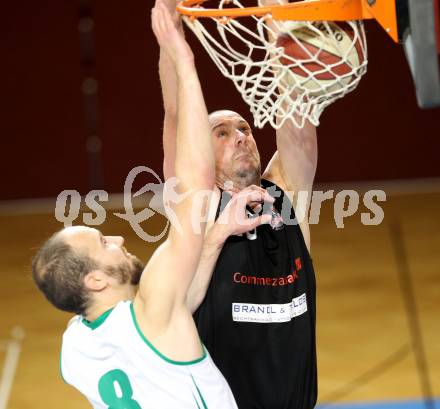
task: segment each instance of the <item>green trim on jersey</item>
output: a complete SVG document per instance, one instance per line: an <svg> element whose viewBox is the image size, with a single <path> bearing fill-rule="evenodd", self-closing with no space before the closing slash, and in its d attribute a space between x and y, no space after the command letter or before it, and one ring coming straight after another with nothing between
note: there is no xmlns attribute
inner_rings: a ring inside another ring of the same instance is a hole
<svg viewBox="0 0 440 409"><path fill-rule="evenodd" d="M192 395L197 405L197 409L201 409L199 404L198 403L196 396L195 396L193 392Z"/></svg>
<svg viewBox="0 0 440 409"><path fill-rule="evenodd" d="M195 386L199 396L202 402L203 406L204 409L208 409L208 408L204 399L201 393L197 384L194 379L193 375L191 373L191 377L193 382ZM197 402L198 408L199 406Z"/></svg>
<svg viewBox="0 0 440 409"><path fill-rule="evenodd" d="M89 321L84 318L82 318L81 322L88 327L93 330L97 329L100 325L102 325L107 318L113 310L115 308L113 307L102 314L92 322Z"/></svg>
<svg viewBox="0 0 440 409"><path fill-rule="evenodd" d="M131 301L130 305L130 309L134 325L139 335L142 339L152 350L154 352L161 358L167 362L171 364L178 365L190 365L195 364L200 362L207 357L206 350L202 344L203 353L202 357L191 361L175 361L170 359L165 356L152 345L145 336L142 332L138 324L134 311L133 303Z"/></svg>

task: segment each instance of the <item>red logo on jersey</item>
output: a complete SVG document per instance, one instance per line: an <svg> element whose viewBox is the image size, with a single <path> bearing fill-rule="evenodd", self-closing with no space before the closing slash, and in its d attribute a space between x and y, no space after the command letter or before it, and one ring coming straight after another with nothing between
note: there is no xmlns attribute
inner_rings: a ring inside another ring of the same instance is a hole
<svg viewBox="0 0 440 409"><path fill-rule="evenodd" d="M298 271L302 269L302 265L301 258L299 257L294 260L295 268L292 273L286 276L280 277L262 277L251 275L247 275L236 271L233 275L233 283L252 285L275 286L283 286L294 283L298 277Z"/></svg>

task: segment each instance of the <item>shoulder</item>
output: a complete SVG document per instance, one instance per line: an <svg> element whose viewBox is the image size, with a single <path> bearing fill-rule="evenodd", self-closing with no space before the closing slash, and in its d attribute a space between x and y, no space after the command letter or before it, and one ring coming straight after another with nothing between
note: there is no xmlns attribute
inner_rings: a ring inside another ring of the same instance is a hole
<svg viewBox="0 0 440 409"><path fill-rule="evenodd" d="M289 187L286 183L286 179L281 164L278 152L277 150L272 158L266 168L262 176L262 178L278 186L284 191L288 191Z"/></svg>
<svg viewBox="0 0 440 409"><path fill-rule="evenodd" d="M98 328L100 333L101 332L115 325L119 322L125 322L130 315L131 306L132 302L128 300L118 302L113 308L112 308L103 313L102 315L92 322L87 321L83 316L77 315L71 318L68 323L62 339L72 336L81 336L81 334L88 334L94 333Z"/></svg>
<svg viewBox="0 0 440 409"><path fill-rule="evenodd" d="M81 316L77 315L76 315L70 319L67 324L66 329L67 330L70 326L75 325L80 319L81 321Z"/></svg>

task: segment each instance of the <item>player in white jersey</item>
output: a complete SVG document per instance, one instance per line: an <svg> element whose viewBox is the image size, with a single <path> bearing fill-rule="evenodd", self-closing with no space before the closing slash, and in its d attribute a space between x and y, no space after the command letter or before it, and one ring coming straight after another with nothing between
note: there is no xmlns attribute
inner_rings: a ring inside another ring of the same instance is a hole
<svg viewBox="0 0 440 409"><path fill-rule="evenodd" d="M164 0L157 0L152 13L152 27L162 50L174 65L178 84L178 123L175 168L175 174L179 181L177 188L179 193L185 193L186 199L169 204L180 225L180 231L172 225L167 239L154 253L145 268L136 257L125 251L122 237L104 236L96 229L83 226L69 227L53 235L38 251L33 261L33 278L46 297L58 308L77 314L71 321L63 337L61 368L64 379L84 394L95 408L129 409L148 408L210 408L229 409L237 407L229 387L201 343L190 311L187 306L187 291L198 265L203 244L205 225L199 218L190 217L194 199L200 190L210 190L214 183L214 158L207 113L194 63L194 56L172 16ZM263 200L263 194L250 191L246 200ZM266 219L248 220L247 228L251 230ZM225 235L230 235L227 225L223 227ZM167 187L163 198L167 200Z"/></svg>
<svg viewBox="0 0 440 409"><path fill-rule="evenodd" d="M115 307L93 322L88 322L81 316L75 316L64 335L61 356L61 373L65 381L74 386L87 397L94 408L180 408L184 409L207 408L236 408L233 396L226 382L214 364L205 349L193 359L189 361L176 361L164 355L153 345L140 328L134 309L134 304L130 301L120 301ZM186 343L185 339L180 339L182 344Z"/></svg>

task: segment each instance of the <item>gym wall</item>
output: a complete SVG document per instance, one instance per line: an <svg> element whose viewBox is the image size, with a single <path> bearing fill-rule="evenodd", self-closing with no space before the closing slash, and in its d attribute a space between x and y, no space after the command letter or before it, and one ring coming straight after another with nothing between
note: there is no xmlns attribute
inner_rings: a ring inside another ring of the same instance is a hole
<svg viewBox="0 0 440 409"><path fill-rule="evenodd" d="M97 133L102 143L101 151L103 183L98 186L90 184L90 166L86 146L88 134L85 124L81 85L86 73L80 63L81 54L78 27L78 9L80 2L63 2L52 0L44 0L37 2L8 2L3 5L3 34L0 38L2 54L1 75L2 88L0 129L2 137L2 183L0 199L55 197L64 189L75 189L84 194L92 188L101 188L111 192L122 192L126 176L134 166L145 165L162 174L161 132L163 113L157 68L158 49L150 27L149 14L152 1L133 0L126 2L111 0L93 2L94 34L96 64L94 71L98 84L99 119ZM439 177L438 153L440 149L440 109L422 111L418 109L409 69L401 47L393 43L376 23L368 22L367 26L369 50L369 71L357 90L325 110L319 130L319 162L316 180L320 182ZM227 108L239 111L251 122L249 111L230 81L222 77L192 34L187 35L193 47L209 110ZM274 130L268 127L254 132L264 166L275 150Z"/></svg>

